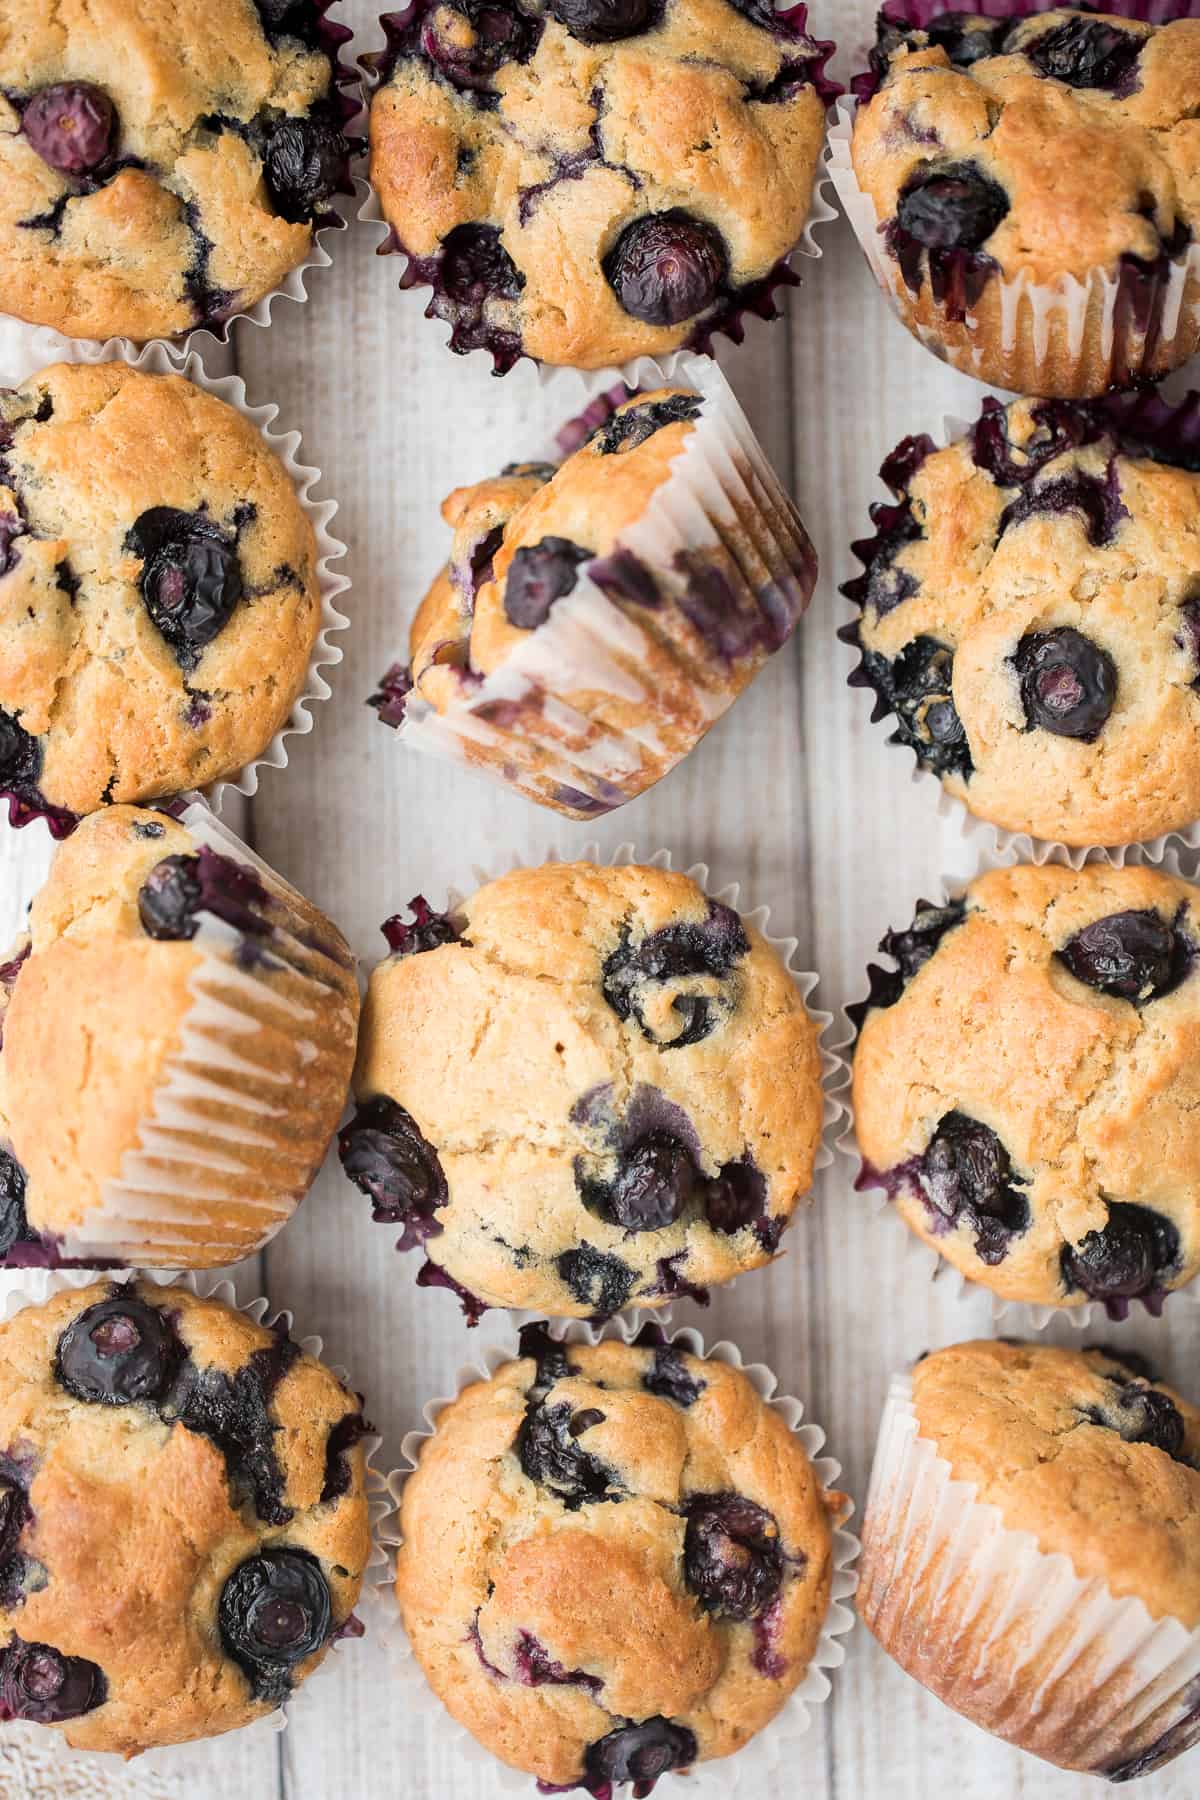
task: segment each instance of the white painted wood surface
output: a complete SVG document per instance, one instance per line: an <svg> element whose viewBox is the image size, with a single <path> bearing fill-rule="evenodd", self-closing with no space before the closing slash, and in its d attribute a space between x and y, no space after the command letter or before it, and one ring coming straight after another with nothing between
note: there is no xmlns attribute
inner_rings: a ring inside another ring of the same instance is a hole
<svg viewBox="0 0 1200 1800"><path fill-rule="evenodd" d="M234 355L252 401L275 400L342 506L333 528L351 545L348 652L311 737L293 741L289 770L266 773L244 824L254 847L335 917L367 960L384 948L377 924L420 890L433 898L469 866L628 841L710 863L801 940L803 962L821 971L820 1003L833 1010L862 993L864 965L887 924L905 921L942 872L969 869L956 825L939 820L934 783L910 784L909 759L868 726L868 700L844 686L853 658L833 637L850 610L835 589L854 569L848 542L864 532L879 461L901 436L977 410L980 391L919 349L885 310L847 228L838 223L778 325L751 324L747 344L721 358L767 449L794 490L823 560L820 587L796 639L683 768L598 828L571 825L460 770L407 756L364 704L373 682L403 646L406 623L448 545L437 507L446 491L536 447L570 407L523 365L503 382L490 377L486 357L451 358L416 297L398 294L396 261L375 259L373 232L357 226L334 243L335 267L311 279L308 306L281 305L271 330L239 327ZM680 1302L675 1317L768 1363L822 1426L861 1507L877 1419L890 1373L924 1349L992 1331L988 1304L922 1279L838 1158L773 1268L715 1295L707 1313ZM497 1785L451 1752L437 1722L398 1712L378 1641L340 1653L297 1699L283 1737L253 1733L146 1757L130 1768L51 1753L44 1733L8 1732L0 1742L0 1794L7 1800L109 1795L135 1800L397 1800L483 1800ZM392 1456L427 1398L447 1392L472 1353L507 1333L501 1316L469 1334L449 1294L415 1289L416 1258L402 1258L331 1161L299 1215L263 1258L237 1274L245 1298L264 1288L352 1372ZM803 1761L773 1784L769 1800L918 1800L953 1787L957 1800L1074 1800L1103 1791L1095 1781L1058 1772L975 1731L901 1674L856 1626L830 1702L817 1716ZM47 837L38 827L0 834L0 928L13 932L47 862ZM1160 1324L1143 1317L1121 1330L1194 1394L1198 1315L1177 1300ZM839 39L842 78L867 35L873 0L816 0L814 28ZM1135 1790L1147 1800L1189 1800L1200 1788L1200 1751ZM348 0L341 10L365 49L378 44L372 0Z"/></svg>

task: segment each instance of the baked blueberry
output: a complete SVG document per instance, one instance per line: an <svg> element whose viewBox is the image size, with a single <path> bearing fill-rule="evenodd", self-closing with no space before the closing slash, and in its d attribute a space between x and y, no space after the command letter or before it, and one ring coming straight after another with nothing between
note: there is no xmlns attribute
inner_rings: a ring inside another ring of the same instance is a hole
<svg viewBox="0 0 1200 1800"><path fill-rule="evenodd" d="M398 957L424 953L461 939L458 929L451 915L434 912L424 897L419 895L409 902L409 909L413 916L411 924L405 923L398 914L386 919L381 929L392 954Z"/></svg>
<svg viewBox="0 0 1200 1800"><path fill-rule="evenodd" d="M900 654L890 661L869 650L863 654L862 681L874 687L884 709L894 711L897 723L896 741L910 745L922 766L940 775L969 776L973 768L971 748L953 697L954 652L949 646L923 634L904 646Z"/></svg>
<svg viewBox="0 0 1200 1800"><path fill-rule="evenodd" d="M603 260L604 275L627 314L650 325L676 325L703 313L715 300L727 276L728 259L724 241L714 227L677 207L666 212L644 216L627 225Z"/></svg>
<svg viewBox="0 0 1200 1800"><path fill-rule="evenodd" d="M217 1367L200 1368L189 1358L162 1404L163 1416L180 1421L189 1431L208 1438L221 1453L237 1507L249 1503L260 1520L277 1527L290 1523L295 1510L283 1500L286 1481L277 1442L284 1427L271 1409L276 1390L302 1354L280 1325L274 1329L272 1342L253 1351L242 1366L228 1373Z"/></svg>
<svg viewBox="0 0 1200 1800"><path fill-rule="evenodd" d="M6 1256L18 1242L30 1236L25 1207L26 1181L25 1172L10 1151L0 1148L0 1259Z"/></svg>
<svg viewBox="0 0 1200 1800"><path fill-rule="evenodd" d="M659 1716L637 1723L618 1727L588 1747L584 1760L586 1783L594 1794L624 1783L634 1783L634 1792L648 1793L651 1786L663 1775L674 1769L685 1768L695 1760L697 1752L696 1736L688 1729Z"/></svg>
<svg viewBox="0 0 1200 1800"><path fill-rule="evenodd" d="M593 433L591 441L602 455L625 453L637 448L660 430L672 424L694 422L700 415L703 403L698 395L679 393L666 398L623 407Z"/></svg>
<svg viewBox="0 0 1200 1800"><path fill-rule="evenodd" d="M617 1500L622 1497L621 1485L613 1472L582 1448L578 1440L586 1431L602 1421L604 1415L593 1408L574 1413L569 1402L549 1404L535 1401L529 1408L518 1433L515 1447L523 1471L530 1480L553 1491L569 1510L576 1510L586 1502Z"/></svg>
<svg viewBox="0 0 1200 1800"><path fill-rule="evenodd" d="M620 1153L616 1173L607 1184L584 1180L581 1189L586 1204L601 1216L631 1232L663 1230L684 1212L700 1184L700 1175L689 1147L665 1131L651 1132Z"/></svg>
<svg viewBox="0 0 1200 1800"><path fill-rule="evenodd" d="M299 1549L270 1548L242 1562L227 1579L221 1591L218 1612L220 1636L228 1655L241 1667L257 1697L279 1702L291 1691L293 1668L321 1648L330 1634L332 1620L329 1588L318 1559Z"/></svg>
<svg viewBox="0 0 1200 1800"><path fill-rule="evenodd" d="M145 1303L130 1292L120 1291L80 1313L60 1336L56 1356L56 1374L63 1387L78 1400L110 1406L152 1405L164 1398L184 1354L168 1313Z"/></svg>
<svg viewBox="0 0 1200 1800"><path fill-rule="evenodd" d="M1043 76L1063 82L1073 88L1113 91L1126 87L1134 76L1135 66L1147 40L1103 20L1074 17L1039 35L1023 47L1023 52Z"/></svg>
<svg viewBox="0 0 1200 1800"><path fill-rule="evenodd" d="M524 282L502 242L500 229L490 226L466 224L455 227L444 240L440 271L441 280L448 296L459 304L480 306L490 298L516 298Z"/></svg>
<svg viewBox="0 0 1200 1800"><path fill-rule="evenodd" d="M587 44L615 42L638 34L656 23L660 8L656 0L550 0L550 9L553 15L574 37Z"/></svg>
<svg viewBox="0 0 1200 1800"><path fill-rule="evenodd" d="M314 114L306 118L283 120L270 134L264 166L266 184L277 212L290 223L309 223L322 217L333 197L346 183L350 146L334 116Z"/></svg>
<svg viewBox="0 0 1200 1800"><path fill-rule="evenodd" d="M1029 634L1022 638L1013 657L1028 729L1043 729L1056 735L1093 743L1111 715L1117 696L1117 669L1109 653L1091 639L1069 626L1050 631Z"/></svg>
<svg viewBox="0 0 1200 1800"><path fill-rule="evenodd" d="M385 1095L377 1095L360 1107L339 1138L339 1155L346 1174L373 1202L373 1217L379 1221L404 1225L398 1248L406 1250L419 1246L443 1229L435 1214L448 1204L448 1187L437 1152L425 1138L409 1113Z"/></svg>
<svg viewBox="0 0 1200 1800"><path fill-rule="evenodd" d="M632 1291L636 1277L633 1268L620 1257L602 1252L585 1243L580 1247L562 1252L556 1259L557 1271L573 1297L580 1305L587 1307L591 1316L598 1318L610 1317L625 1305Z"/></svg>
<svg viewBox="0 0 1200 1800"><path fill-rule="evenodd" d="M1084 1416L1091 1422L1116 1431L1126 1442L1151 1444L1175 1460L1183 1460L1185 1429L1183 1418L1170 1396L1136 1382L1116 1380L1113 1398L1109 1406L1084 1408Z"/></svg>
<svg viewBox="0 0 1200 1800"><path fill-rule="evenodd" d="M22 107L20 129L45 162L62 173L77 177L95 170L109 158L116 120L113 105L107 94L92 84L72 81L42 88Z"/></svg>
<svg viewBox="0 0 1200 1800"><path fill-rule="evenodd" d="M974 164L964 163L942 166L932 165L913 176L901 194L896 219L900 230L925 249L977 251L986 243L1009 212L1009 200L1003 189Z"/></svg>
<svg viewBox="0 0 1200 1800"><path fill-rule="evenodd" d="M510 623L522 630L533 630L545 622L556 602L570 594L576 587L580 568L592 558L593 552L564 538L550 535L535 545L526 545L517 550L509 566L504 595L504 611Z"/></svg>
<svg viewBox="0 0 1200 1800"><path fill-rule="evenodd" d="M0 1655L0 1719L52 1724L82 1716L105 1703L108 1687L102 1669L86 1659L64 1655L48 1644L26 1643L14 1635Z"/></svg>
<svg viewBox="0 0 1200 1800"><path fill-rule="evenodd" d="M748 1156L742 1159L724 1164L717 1175L706 1182L704 1189L704 1213L713 1229L728 1234L735 1233L752 1224L766 1224L767 1180Z"/></svg>
<svg viewBox="0 0 1200 1800"><path fill-rule="evenodd" d="M704 1390L704 1382L691 1373L680 1351L664 1343L655 1346L652 1367L642 1376L642 1382L647 1391L657 1396L669 1399L682 1408L691 1408ZM644 1342L644 1334L639 1334L638 1343Z"/></svg>
<svg viewBox="0 0 1200 1800"><path fill-rule="evenodd" d="M1166 1286L1180 1265L1180 1241L1177 1227L1157 1211L1134 1203L1109 1201L1107 1222L1103 1228L1087 1233L1078 1244L1065 1245L1061 1259L1062 1278L1068 1292L1080 1290L1090 1297L1104 1302L1119 1314L1128 1299L1152 1297Z"/></svg>
<svg viewBox="0 0 1200 1800"><path fill-rule="evenodd" d="M708 995L682 994L672 998L672 1010L680 1016L681 1028L677 1035L662 1037L646 1017L647 1006L659 984L706 975L725 981L750 948L741 920L732 909L711 901L706 920L664 927L635 943L628 928L623 928L617 948L606 957L602 972L602 987L606 1001L623 1021L635 1017L646 1038L665 1047L683 1048L703 1041L715 1028L729 1009L729 1000L719 1001Z"/></svg>
<svg viewBox="0 0 1200 1800"><path fill-rule="evenodd" d="M921 1186L931 1208L950 1228L964 1222L975 1232L975 1252L985 1264L995 1264L1007 1256L1012 1237L1027 1230L1032 1216L1026 1196L1016 1190L1023 1179L1014 1172L1009 1154L994 1131L979 1121L955 1110L942 1117L924 1154Z"/></svg>
<svg viewBox="0 0 1200 1800"><path fill-rule="evenodd" d="M776 1599L783 1581L784 1557L777 1522L765 1509L735 1492L702 1496L689 1503L684 1546L684 1569L687 1582L708 1609L728 1618L743 1620L760 1617Z"/></svg>
<svg viewBox="0 0 1200 1800"><path fill-rule="evenodd" d="M1000 519L997 534L998 541L1014 526L1035 515L1075 512L1082 515L1089 542L1094 548L1101 548L1112 542L1121 523L1131 517L1122 500L1119 470L1114 458L1103 477L1076 469L1065 475L1050 478L1037 485L1027 482L1014 500L1007 506Z"/></svg>
<svg viewBox="0 0 1200 1800"><path fill-rule="evenodd" d="M126 536L126 548L144 562L138 582L146 610L184 670L195 669L202 651L228 623L245 590L236 544L206 515L157 506L141 514Z"/></svg>
<svg viewBox="0 0 1200 1800"><path fill-rule="evenodd" d="M1076 979L1104 993L1143 1005L1173 991L1189 972L1193 951L1177 927L1152 910L1129 910L1104 917L1075 934L1058 954Z"/></svg>
<svg viewBox="0 0 1200 1800"><path fill-rule="evenodd" d="M139 890L138 903L140 923L149 936L159 940L190 940L196 936L202 913L208 913L246 934L261 935L271 930L261 911L270 904L270 895L252 868L202 844L196 853L170 855L155 865Z"/></svg>

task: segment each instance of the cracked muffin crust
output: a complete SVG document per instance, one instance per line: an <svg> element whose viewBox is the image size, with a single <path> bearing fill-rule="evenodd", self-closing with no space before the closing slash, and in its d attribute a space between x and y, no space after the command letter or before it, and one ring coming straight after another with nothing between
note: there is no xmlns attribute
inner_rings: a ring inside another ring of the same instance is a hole
<svg viewBox="0 0 1200 1800"><path fill-rule="evenodd" d="M515 871L487 885L449 917L414 901L415 924L385 926L394 953L371 974L355 1078L359 1110L339 1141L345 1172L373 1200L375 1218L404 1226L399 1249L423 1248L428 1261L417 1280L457 1291L472 1321L488 1306L545 1310L561 1316L608 1316L631 1304L654 1307L770 1261L799 1199L809 1191L822 1128L823 1099L817 1030L786 967L756 930L685 877L659 868L554 864Z"/></svg>
<svg viewBox="0 0 1200 1800"><path fill-rule="evenodd" d="M1200 280L1190 273L1181 309L1167 295L1173 266L1181 269L1200 222L1200 20L1182 18L1161 25L1067 6L1024 18L996 19L950 10L921 30L905 24L900 6L881 12L871 74L857 84L861 99L850 146L854 177L874 206L891 291L906 323L927 345L984 380L1030 393L1080 395L1163 375L1192 356L1200 339L1193 314ZM1044 341L1035 352L1033 316L1020 318L1004 286L1022 276L1051 295L1065 278L1087 284L1096 272L1115 284L1112 308L1095 301L1072 332L1064 309L1037 328Z"/></svg>
<svg viewBox="0 0 1200 1800"><path fill-rule="evenodd" d="M80 338L169 338L250 308L304 260L336 192L348 192L349 145L341 126L356 108L339 97L336 49L351 34L323 17L331 0L140 0L136 8L121 0L7 0L0 22L0 308Z"/></svg>
<svg viewBox="0 0 1200 1800"><path fill-rule="evenodd" d="M707 343L722 327L741 337L740 316L748 310L773 317L772 289L791 278L782 262L797 246L809 215L830 87L822 71L832 47L809 36L804 4L779 11L754 0L415 0L405 11L384 16L387 50L366 60L380 80L370 110L371 178L395 248L410 258L403 286L432 285L428 315L448 321L454 350L489 349L500 374L525 355L546 363L593 369Z"/></svg>
<svg viewBox="0 0 1200 1800"><path fill-rule="evenodd" d="M1077 846L1134 842L1186 827L1200 817L1200 601L1196 575L1195 518L1200 496L1200 405L1194 396L1175 409L1151 395L1085 403L988 400L974 429L942 451L927 437L905 439L882 468L897 503L871 509L877 535L854 546L867 571L843 588L862 616L840 634L863 652L851 683L875 690L876 718L895 713L896 735L970 812L1000 828Z"/></svg>
<svg viewBox="0 0 1200 1800"><path fill-rule="evenodd" d="M409 743L452 752L568 817L587 818L608 812L652 786L689 753L789 637L809 603L817 573L816 553L791 502L715 393L672 387L634 393L615 407L602 398L603 420L561 464L512 464L499 476L452 492L442 510L454 533L451 555L412 621L408 662L392 665L370 702L388 726L409 725ZM727 505L719 517L711 496L719 487Z"/></svg>
<svg viewBox="0 0 1200 1800"><path fill-rule="evenodd" d="M316 536L283 465L254 426L230 405L179 376L138 372L122 363L52 366L0 395L0 793L11 796L16 815L47 810L59 830L108 801L135 801L203 786L239 770L267 747L301 693L321 618Z"/></svg>
<svg viewBox="0 0 1200 1800"><path fill-rule="evenodd" d="M880 947L896 961L896 970L870 969L870 998L850 1011L859 1029L852 1074L855 1133L864 1164L859 1186L884 1186L908 1226L964 1274L1005 1299L1069 1307L1098 1299L1118 1318L1136 1297L1157 1312L1167 1292L1192 1280L1200 1266L1200 928L1194 886L1153 867L1089 865L1083 868L1017 866L986 873L943 907L920 902L911 929L886 935Z"/></svg>
<svg viewBox="0 0 1200 1800"><path fill-rule="evenodd" d="M112 1259L139 1266L210 1267L234 1262L260 1248L291 1216L319 1169L344 1103L354 1056L358 1003L353 957L332 923L227 834L214 840L203 818L188 826L157 812L117 807L87 819L58 852L47 881L30 906L30 935L15 945L0 968L0 1259L9 1266Z"/></svg>
<svg viewBox="0 0 1200 1800"><path fill-rule="evenodd" d="M269 1328L218 1300L140 1280L66 1290L0 1324L0 1716L56 1726L74 1747L132 1756L148 1748L217 1735L270 1713L318 1666L334 1638L362 1634L354 1613L371 1547L361 1400L287 1336L285 1318Z"/></svg>
<svg viewBox="0 0 1200 1800"><path fill-rule="evenodd" d="M737 1369L681 1351L652 1329L635 1344L561 1345L536 1325L522 1332L519 1358L465 1389L441 1414L402 1496L396 1595L412 1648L433 1689L455 1718L497 1757L553 1786L583 1786L598 1795L631 1780L641 1794L664 1772L735 1752L770 1721L806 1674L831 1601L832 1525L846 1510L846 1496L823 1489L800 1441Z"/></svg>

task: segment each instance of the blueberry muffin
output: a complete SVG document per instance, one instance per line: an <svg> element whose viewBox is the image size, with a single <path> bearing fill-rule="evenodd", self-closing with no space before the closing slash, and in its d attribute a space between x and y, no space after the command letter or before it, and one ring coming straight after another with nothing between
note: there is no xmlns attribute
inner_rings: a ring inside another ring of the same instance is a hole
<svg viewBox="0 0 1200 1800"><path fill-rule="evenodd" d="M546 1310L562 1316L608 1316L631 1304L654 1307L770 1261L799 1199L808 1192L821 1136L823 1103L817 1028L785 966L755 928L683 875L659 868L555 864L506 874L446 916L414 901L414 923L384 926L393 952L371 975L354 1082L360 1109L339 1140L345 1172L373 1201L375 1218L404 1227L398 1249L423 1248L428 1261L418 1280L459 1292L472 1319L488 1306Z"/></svg>
<svg viewBox="0 0 1200 1800"><path fill-rule="evenodd" d="M442 513L454 533L451 555L413 619L407 659L388 670L370 702L411 747L466 760L565 816L586 819L608 812L652 786L691 750L788 638L812 597L817 557L794 507L764 460L722 379L704 375L702 392L678 386L636 394L615 407L599 406L602 421L561 464L521 464L449 496Z"/></svg>
<svg viewBox="0 0 1200 1800"><path fill-rule="evenodd" d="M272 1329L216 1300L142 1280L69 1289L0 1326L0 1716L60 1727L71 1746L134 1755L147 1748L221 1734L272 1712L319 1665L332 1641L363 1630L353 1613L371 1548L361 1400L286 1335L286 1315Z"/></svg>
<svg viewBox="0 0 1200 1800"><path fill-rule="evenodd" d="M876 717L895 714L896 737L978 817L1004 829L1070 845L1122 844L1182 829L1200 817L1200 600L1194 521L1200 501L1200 407L1195 398L1175 411L1149 396L1082 403L989 400L975 429L943 451L925 437L907 439L882 468L897 503L873 508L876 536L854 546L867 571L843 589L862 613L841 635L863 652L852 682L876 692Z"/></svg>
<svg viewBox="0 0 1200 1800"><path fill-rule="evenodd" d="M666 1771L733 1753L770 1722L808 1671L831 1601L832 1525L848 1506L845 1495L824 1489L799 1440L738 1369L686 1353L651 1331L653 1342L562 1345L537 1326L522 1331L519 1357L468 1388L442 1412L403 1491L396 1594L414 1654L442 1704L494 1755L554 1788L582 1786L597 1796L630 1781L641 1795Z"/></svg>
<svg viewBox="0 0 1200 1800"><path fill-rule="evenodd" d="M1195 1742L1200 1731L1187 1635L1200 1627L1200 1411L1161 1383L1142 1357L1105 1347L1078 1351L1007 1341L976 1341L936 1351L894 1384L880 1437L864 1528L858 1607L865 1623L900 1666L971 1721L1054 1764L1125 1782L1164 1765Z"/></svg>
<svg viewBox="0 0 1200 1800"><path fill-rule="evenodd" d="M160 812L118 807L92 817L59 849L48 880L31 905L30 934L13 947L0 971L0 1262L9 1266L113 1259L140 1266L192 1268L226 1265L258 1250L289 1219L317 1172L345 1101L354 1054L358 1001L353 958L336 927L194 806L183 824Z"/></svg>
<svg viewBox="0 0 1200 1800"><path fill-rule="evenodd" d="M832 47L809 36L805 4L777 12L760 0L419 0L415 6L384 18L388 49L369 61L379 82L370 111L370 173L394 248L409 258L402 286L432 286L427 315L449 322L454 350L490 349L499 374L525 355L542 362L591 369L691 346L704 349L721 328L740 338L744 312L775 317L772 289L791 279L784 260L797 246L808 218L831 88L822 71Z"/></svg>
<svg viewBox="0 0 1200 1800"><path fill-rule="evenodd" d="M1095 1299L1122 1317L1135 1297L1157 1312L1166 1293L1189 1282L1200 1267L1200 929L1194 886L1149 866L1082 868L1017 866L986 873L942 907L920 902L911 927L888 933L880 944L897 968L870 970L870 998L851 1012L858 1029L853 1076L854 1125L865 1166L859 1186L884 1186L908 1226L964 1274L1006 1299L1074 1308Z"/></svg>
<svg viewBox="0 0 1200 1800"><path fill-rule="evenodd" d="M0 390L0 793L11 797L16 818L43 811L60 830L103 804L178 793L233 774L261 753L288 719L304 683L322 617L315 534L284 467L253 424L226 403L179 376L138 372L123 363L48 367L13 390Z"/></svg>
<svg viewBox="0 0 1200 1800"><path fill-rule="evenodd" d="M341 100L335 50L351 34L323 18L331 0L142 0L133 8L124 0L5 0L0 27L0 309L79 338L168 339L250 309L304 260L337 192L350 192L345 117L357 109Z"/></svg>
<svg viewBox="0 0 1200 1800"><path fill-rule="evenodd" d="M1026 393L1080 397L1166 374L1200 348L1200 270L1189 255L1200 220L1200 19L1181 18L1158 25L1071 5L1007 20L947 10L921 30L912 8L885 7L850 144L853 178L878 226L868 254L904 322L930 348L979 379Z"/></svg>

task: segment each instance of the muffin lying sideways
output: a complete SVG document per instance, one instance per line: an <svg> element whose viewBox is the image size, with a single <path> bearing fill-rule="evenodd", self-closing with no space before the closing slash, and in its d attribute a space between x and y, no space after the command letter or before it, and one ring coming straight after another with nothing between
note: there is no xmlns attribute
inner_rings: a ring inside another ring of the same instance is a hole
<svg viewBox="0 0 1200 1800"><path fill-rule="evenodd" d="M287 1336L216 1300L201 1300L184 1288L139 1281L66 1290L0 1324L0 1635L0 1716L60 1727L73 1747L134 1755L147 1748L218 1735L270 1713L316 1668L335 1638L362 1634L354 1613L371 1547L360 1400Z"/></svg>
<svg viewBox="0 0 1200 1800"><path fill-rule="evenodd" d="M428 1259L418 1281L453 1288L472 1319L489 1306L536 1309L567 1316L608 1316L633 1303L654 1307L770 1261L812 1177L824 1110L817 1027L785 966L755 928L686 877L660 868L553 864L514 872L491 883L447 917L415 902L415 924L388 923L394 953L371 974L355 1080L358 1112L339 1140L345 1172L373 1200L376 1219L403 1226L399 1249L422 1248Z"/></svg>

